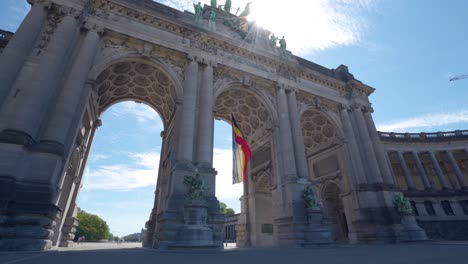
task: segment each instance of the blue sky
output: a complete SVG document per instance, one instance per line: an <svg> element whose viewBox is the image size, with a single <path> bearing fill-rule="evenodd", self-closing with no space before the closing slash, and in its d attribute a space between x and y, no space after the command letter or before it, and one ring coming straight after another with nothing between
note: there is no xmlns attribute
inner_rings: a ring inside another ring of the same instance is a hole
<svg viewBox="0 0 468 264"><path fill-rule="evenodd" d="M468 1L458 0L445 1L425 0L289 0L287 6L284 1L254 0L252 16L261 24L266 26L278 35L285 35L289 48L296 54L329 68L335 68L344 63L356 78L377 89L370 98L375 111L373 116L379 130L403 132L435 131L468 129L468 79L452 82L447 81L450 76L468 73L468 53L466 49L468 40ZM110 107L102 116L103 126L97 131L79 200L79 206L86 210L99 215L107 221L113 233L123 235L139 231L143 226L152 208L161 143L159 134L162 129L161 120L156 112L142 104L127 102ZM242 192L240 185L230 185L231 170L230 127L224 122L218 120L215 124L215 166L219 172L216 191L218 198L239 212L238 199ZM0 4L0 28L14 32L28 11L26 0L2 0ZM182 0L160 0L166 4L182 9L192 10L192 1ZM244 6L245 0L232 1L234 6Z"/></svg>

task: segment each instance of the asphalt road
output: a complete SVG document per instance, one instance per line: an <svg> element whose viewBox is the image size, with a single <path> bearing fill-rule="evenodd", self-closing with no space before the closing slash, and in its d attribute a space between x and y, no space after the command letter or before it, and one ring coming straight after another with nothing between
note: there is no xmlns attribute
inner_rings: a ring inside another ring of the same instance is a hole
<svg viewBox="0 0 468 264"><path fill-rule="evenodd" d="M240 249L232 248L219 252L182 252L149 250L141 248L97 249L93 250L89 249L56 251L41 253L0 252L0 263L8 264L12 263L27 264L37 263L58 264L81 264L104 263L116 264L127 263L131 264L180 263L188 263L245 264L249 263L262 264L289 264L298 263L303 264L328 263L333 264L337 263L382 264L419 264L441 264L468 264L468 243L447 243L441 244L431 243L429 244L368 245L323 247L306 249L300 248L248 249Z"/></svg>

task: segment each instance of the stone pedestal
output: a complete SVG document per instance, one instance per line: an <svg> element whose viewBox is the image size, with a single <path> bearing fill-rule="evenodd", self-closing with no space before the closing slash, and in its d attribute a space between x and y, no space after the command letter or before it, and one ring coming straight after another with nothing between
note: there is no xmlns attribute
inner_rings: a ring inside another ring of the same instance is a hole
<svg viewBox="0 0 468 264"><path fill-rule="evenodd" d="M59 208L50 202L51 193L50 188L47 184L41 184L30 182L21 182L13 180L8 181L0 176L0 191L8 188L7 197L1 197L6 193L0 193L0 198L7 201L0 210L0 251L4 250L13 251L40 251L50 249L52 246L53 229L56 224L54 220L60 217L61 212Z"/></svg>
<svg viewBox="0 0 468 264"><path fill-rule="evenodd" d="M61 239L59 243L59 247L68 247L73 246L74 242L73 243L75 236L76 228L77 228L79 224L79 220L74 216L70 216L65 219L65 221L62 230L62 234Z"/></svg>
<svg viewBox="0 0 468 264"><path fill-rule="evenodd" d="M182 229L180 229L178 234L179 240L177 244L169 246L169 249L215 249L220 247L214 243L213 234L213 230L209 227L207 223L208 213L208 207L206 202L189 202L184 205L184 219L185 223Z"/></svg>
<svg viewBox="0 0 468 264"><path fill-rule="evenodd" d="M406 242L417 241L426 241L429 239L428 238L424 230L418 225L414 216L415 215L409 214L402 214L401 217L401 222L402 228L399 235L399 240Z"/></svg>
<svg viewBox="0 0 468 264"><path fill-rule="evenodd" d="M331 233L329 229L324 222L323 212L319 209L306 209L307 224L305 230L305 235L304 239L305 241L303 245L305 247L317 245L326 245L333 244L333 241L331 237Z"/></svg>

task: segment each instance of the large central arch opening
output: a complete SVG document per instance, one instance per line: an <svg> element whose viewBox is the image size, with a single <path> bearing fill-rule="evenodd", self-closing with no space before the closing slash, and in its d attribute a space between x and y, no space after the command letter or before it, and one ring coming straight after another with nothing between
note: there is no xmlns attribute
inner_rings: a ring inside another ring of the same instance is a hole
<svg viewBox="0 0 468 264"><path fill-rule="evenodd" d="M274 178L276 168L273 162L272 132L273 124L271 112L264 100L260 95L247 87L235 84L227 85L224 90L218 90L215 103L216 114L215 118L226 122L231 129L231 115L234 116L244 137L251 148L252 156L249 166L249 172L247 176L247 180L242 184L241 211L237 219L235 227L236 242L238 246L243 247L253 246L260 247L274 246L274 199L273 198L276 180ZM232 233L232 227L224 231ZM231 136L232 132L230 130L228 136ZM218 164L214 163L215 169ZM232 158L230 162L232 165ZM232 171L230 175L232 178Z"/></svg>

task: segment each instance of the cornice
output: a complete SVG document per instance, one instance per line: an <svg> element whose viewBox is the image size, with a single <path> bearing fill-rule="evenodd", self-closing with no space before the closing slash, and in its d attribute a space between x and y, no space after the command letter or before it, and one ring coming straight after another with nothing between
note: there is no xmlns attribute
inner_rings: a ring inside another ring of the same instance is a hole
<svg viewBox="0 0 468 264"><path fill-rule="evenodd" d="M250 44L196 27L191 24L191 13L179 11L155 2L146 0L135 1L131 0L94 0L94 8L106 13L110 13L128 18L139 22L179 36L187 40L191 48L197 49L203 52L238 62L241 60L245 64L277 76L297 82L301 79L314 82L314 83L331 88L339 92L343 96L347 95L349 88L344 81L337 79L333 76L333 70L331 70L295 56L288 58L280 57L264 51L255 49ZM353 86L354 91L366 97L374 91L374 89L356 80ZM311 69L312 66L321 68L317 70ZM328 75L323 71L329 71Z"/></svg>

